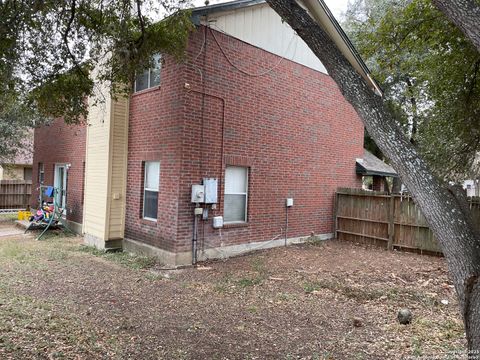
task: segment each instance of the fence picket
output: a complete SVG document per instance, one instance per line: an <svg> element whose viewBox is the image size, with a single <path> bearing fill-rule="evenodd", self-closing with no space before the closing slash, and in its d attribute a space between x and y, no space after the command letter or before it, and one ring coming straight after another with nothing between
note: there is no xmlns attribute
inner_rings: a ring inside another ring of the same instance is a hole
<svg viewBox="0 0 480 360"><path fill-rule="evenodd" d="M0 211L4 212L25 209L29 206L30 202L32 187L32 181L22 180L0 180Z"/></svg>
<svg viewBox="0 0 480 360"><path fill-rule="evenodd" d="M336 195L335 233L338 239L375 244L379 242L389 249L397 248L414 249L436 253L442 253L439 245L428 225L423 214L410 196L392 195L382 192L375 192L356 189L338 188ZM469 198L469 204L475 224L480 228L480 198Z"/></svg>

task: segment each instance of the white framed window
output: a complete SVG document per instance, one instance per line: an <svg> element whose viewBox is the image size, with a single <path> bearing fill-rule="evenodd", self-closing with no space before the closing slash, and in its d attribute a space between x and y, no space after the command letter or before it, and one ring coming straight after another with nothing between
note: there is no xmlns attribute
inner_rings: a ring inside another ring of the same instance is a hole
<svg viewBox="0 0 480 360"><path fill-rule="evenodd" d="M143 218L156 221L158 216L158 195L159 191L160 169L160 162L148 161L144 163L144 171L143 212Z"/></svg>
<svg viewBox="0 0 480 360"><path fill-rule="evenodd" d="M39 162L38 165L38 179L39 185L43 185L44 183L45 175L44 168L44 164L41 162Z"/></svg>
<svg viewBox="0 0 480 360"><path fill-rule="evenodd" d="M248 184L248 167L232 166L227 166L225 170L225 181L224 204L224 223L242 223L247 221Z"/></svg>
<svg viewBox="0 0 480 360"><path fill-rule="evenodd" d="M160 84L162 61L161 54L157 54L153 56L153 61L154 67L147 69L142 72L137 74L135 79L134 88L134 92L138 92L152 87L158 86Z"/></svg>

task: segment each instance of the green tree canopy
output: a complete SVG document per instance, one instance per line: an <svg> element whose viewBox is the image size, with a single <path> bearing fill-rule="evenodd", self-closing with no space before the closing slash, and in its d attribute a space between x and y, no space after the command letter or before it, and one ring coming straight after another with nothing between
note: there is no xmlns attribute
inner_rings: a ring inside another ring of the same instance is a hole
<svg viewBox="0 0 480 360"><path fill-rule="evenodd" d="M181 58L191 26L189 12L182 10L189 4L184 0L177 1L127 0L114 1L104 0L0 0L0 159L13 155L22 142L24 130L53 117L63 117L67 123L77 123L86 117L88 110L85 99L93 94L98 81L112 84L112 92L118 94L125 90L133 78L136 70L150 67L153 53L169 53ZM94 81L90 73L97 64L104 64L97 73ZM163 21L155 22L154 18L160 18L160 14L166 16Z"/></svg>
<svg viewBox="0 0 480 360"><path fill-rule="evenodd" d="M457 27L450 22L429 0L357 0L350 4L344 20L344 27L385 91L385 97L412 142L417 145L435 172L446 179L452 179L478 175L474 160L480 144L480 55L472 44Z"/></svg>

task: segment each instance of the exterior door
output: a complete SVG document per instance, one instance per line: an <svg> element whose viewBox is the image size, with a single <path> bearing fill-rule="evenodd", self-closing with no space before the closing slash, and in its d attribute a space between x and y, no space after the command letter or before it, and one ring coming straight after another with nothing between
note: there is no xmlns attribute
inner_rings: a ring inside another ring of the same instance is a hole
<svg viewBox="0 0 480 360"><path fill-rule="evenodd" d="M55 195L55 199L57 206L63 209L65 215L66 198L67 184L67 168L66 164L56 164L55 167L54 182L54 186L57 190Z"/></svg>

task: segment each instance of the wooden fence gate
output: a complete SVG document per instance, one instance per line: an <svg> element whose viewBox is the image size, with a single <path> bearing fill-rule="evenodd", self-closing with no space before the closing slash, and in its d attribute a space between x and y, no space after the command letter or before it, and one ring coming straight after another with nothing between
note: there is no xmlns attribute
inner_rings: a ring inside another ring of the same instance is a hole
<svg viewBox="0 0 480 360"><path fill-rule="evenodd" d="M0 180L0 212L6 212L23 209L29 207L32 188L32 181L20 180Z"/></svg>
<svg viewBox="0 0 480 360"><path fill-rule="evenodd" d="M385 246L390 249L395 248L401 248L436 253L442 253L438 243L427 223L424 216L411 197L407 195L391 195L381 192L375 192L356 189L339 188L336 193L335 208L335 234L337 239L348 240L356 242L371 243ZM480 198L468 198L476 225L480 223Z"/></svg>

